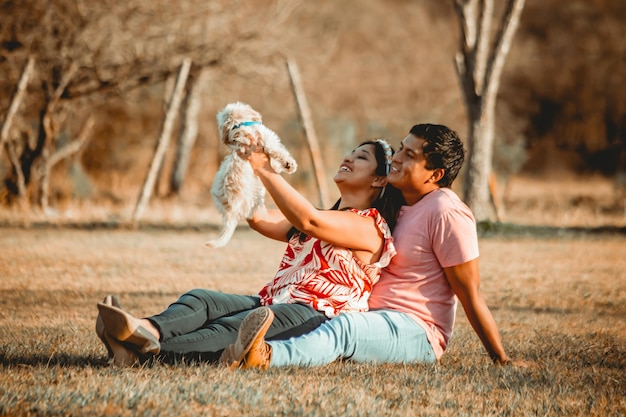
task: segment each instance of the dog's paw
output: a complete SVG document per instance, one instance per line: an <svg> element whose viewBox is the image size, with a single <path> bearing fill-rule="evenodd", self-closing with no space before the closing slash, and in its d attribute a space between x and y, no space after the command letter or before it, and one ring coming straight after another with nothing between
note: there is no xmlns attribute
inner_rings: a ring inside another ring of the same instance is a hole
<svg viewBox="0 0 626 417"><path fill-rule="evenodd" d="M225 246L226 244L226 242L222 242L218 240L210 240L206 242L205 241L205 246L209 247L210 248L220 248Z"/></svg>
<svg viewBox="0 0 626 417"><path fill-rule="evenodd" d="M294 161L296 160L286 160L284 164L284 171L290 174L294 173L297 169L297 163Z"/></svg>

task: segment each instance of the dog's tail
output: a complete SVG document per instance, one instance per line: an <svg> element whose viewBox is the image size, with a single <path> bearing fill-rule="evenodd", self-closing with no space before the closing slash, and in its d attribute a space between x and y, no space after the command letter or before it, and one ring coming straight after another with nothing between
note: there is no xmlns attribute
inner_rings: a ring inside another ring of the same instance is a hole
<svg viewBox="0 0 626 417"><path fill-rule="evenodd" d="M237 219L226 215L223 215L223 226L222 230L220 234L217 239L210 240L205 243L207 247L216 248L220 248L225 246L229 241L232 237L237 226Z"/></svg>

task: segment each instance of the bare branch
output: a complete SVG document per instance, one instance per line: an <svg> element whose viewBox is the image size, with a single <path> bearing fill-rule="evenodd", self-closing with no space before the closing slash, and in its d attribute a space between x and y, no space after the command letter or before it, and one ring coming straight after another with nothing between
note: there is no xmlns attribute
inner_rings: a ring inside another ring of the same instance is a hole
<svg viewBox="0 0 626 417"><path fill-rule="evenodd" d="M76 73L79 67L76 62L72 62L69 68L65 71L63 76L60 82L57 87L54 91L50 99L48 106L54 107L58 102L62 96L73 77Z"/></svg>
<svg viewBox="0 0 626 417"><path fill-rule="evenodd" d="M274 29L288 19L296 8L304 1L300 0L290 0L281 6L277 6L277 12L275 16L270 20L266 26L266 32Z"/></svg>
<svg viewBox="0 0 626 417"><path fill-rule="evenodd" d="M6 144L7 153L16 173L17 179L16 183L17 191L17 198L20 205L24 205L23 204L25 200L26 190L25 179L21 163L19 157L15 148L15 143L9 139Z"/></svg>
<svg viewBox="0 0 626 417"><path fill-rule="evenodd" d="M493 15L493 9L494 7L493 0L480 0L479 9L477 18L480 22L477 34L475 58L475 64L473 76L475 81L475 89L477 95L482 95L486 80L485 78L488 58L490 50L491 26Z"/></svg>
<svg viewBox="0 0 626 417"><path fill-rule="evenodd" d="M497 35L494 49L485 76L485 86L494 94L498 91L501 75L506 57L510 49L511 43L520 21L521 13L524 7L525 0L507 0L506 9Z"/></svg>
<svg viewBox="0 0 626 417"><path fill-rule="evenodd" d="M458 15L458 19L460 32L460 38L461 46L460 48L463 52L474 48L476 39L476 29L475 14L473 10L475 7L475 0L452 0L455 11Z"/></svg>
<svg viewBox="0 0 626 417"><path fill-rule="evenodd" d="M476 94L475 81L473 76L474 72L474 67L475 51L474 49L476 32L475 27L476 23L473 19L475 14L470 11L476 0L452 0L455 12L457 13L460 33L459 51L455 56L455 65L462 91L468 104L474 102L476 98Z"/></svg>
<svg viewBox="0 0 626 417"><path fill-rule="evenodd" d="M62 160L67 158L81 150L89 140L91 131L95 123L93 116L90 116L85 123L82 128L76 140L73 141L65 146L61 149L56 151L50 158L48 162L49 170L55 165Z"/></svg>
<svg viewBox="0 0 626 417"><path fill-rule="evenodd" d="M12 122L12 120L20 105L34 66L35 59L31 56L28 60L25 66L17 86L16 91L12 100L8 111L1 128L0 133L0 150L8 137L9 132Z"/></svg>

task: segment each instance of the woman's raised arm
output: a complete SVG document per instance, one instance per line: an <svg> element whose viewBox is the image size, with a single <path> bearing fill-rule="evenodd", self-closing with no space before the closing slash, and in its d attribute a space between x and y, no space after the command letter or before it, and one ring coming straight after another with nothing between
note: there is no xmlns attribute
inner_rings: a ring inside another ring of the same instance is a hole
<svg viewBox="0 0 626 417"><path fill-rule="evenodd" d="M383 244L382 234L377 227L373 218L361 216L348 211L326 210L320 210L316 208L303 196L296 190L279 174L274 171L270 165L268 156L260 150L251 149L245 156L275 202L287 221L301 231L322 240L339 246L376 253L382 248Z"/></svg>
<svg viewBox="0 0 626 417"><path fill-rule="evenodd" d="M252 229L269 238L280 241L286 242L288 239L287 234L292 227L292 225L279 210L273 209L264 211L258 210L256 211L251 219L247 219L248 224Z"/></svg>

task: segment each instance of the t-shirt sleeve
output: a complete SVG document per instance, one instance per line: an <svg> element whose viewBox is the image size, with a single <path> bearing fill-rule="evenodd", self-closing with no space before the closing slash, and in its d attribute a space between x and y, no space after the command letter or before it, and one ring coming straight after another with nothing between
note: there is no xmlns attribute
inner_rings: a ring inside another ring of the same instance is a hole
<svg viewBox="0 0 626 417"><path fill-rule="evenodd" d="M445 211L437 215L432 225L434 230L432 246L435 254L441 266L445 268L461 264L473 260L479 256L476 224L474 218L469 209L465 210L457 207Z"/></svg>

